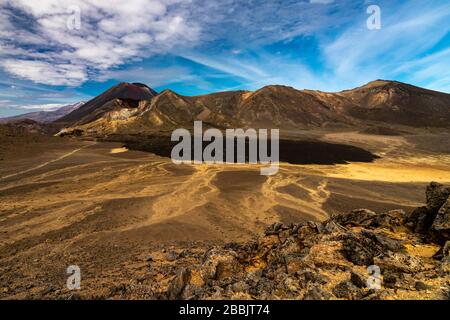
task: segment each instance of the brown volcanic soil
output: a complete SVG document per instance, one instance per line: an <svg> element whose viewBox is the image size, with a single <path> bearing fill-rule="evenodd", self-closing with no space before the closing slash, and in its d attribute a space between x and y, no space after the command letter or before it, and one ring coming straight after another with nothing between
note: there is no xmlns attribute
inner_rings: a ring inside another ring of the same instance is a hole
<svg viewBox="0 0 450 320"><path fill-rule="evenodd" d="M149 272L149 258L163 262L168 271L176 264L177 255L185 250L199 254L210 246L232 241L243 242L262 232L269 225L278 221L290 222L310 220L323 221L332 213L339 213L360 207L376 210L400 208L410 211L424 202L423 188L430 181L450 182L449 155L426 150L419 151L411 138L366 135L353 132L325 134L323 138L332 143L351 143L383 156L373 163L353 163L346 165L300 165L282 164L278 175L267 177L259 176L259 166L241 165L219 165L178 166L171 163L169 159L142 152L119 149L123 144L86 141L64 138L42 138L38 141L19 139L2 152L0 172L0 298L68 298L72 294L65 289L67 265L79 265L82 271L82 290L76 294L84 298L121 296L121 290L132 284L141 291L140 297L150 297L148 284L163 279L165 275ZM449 139L445 134L439 134L434 139Z"/></svg>

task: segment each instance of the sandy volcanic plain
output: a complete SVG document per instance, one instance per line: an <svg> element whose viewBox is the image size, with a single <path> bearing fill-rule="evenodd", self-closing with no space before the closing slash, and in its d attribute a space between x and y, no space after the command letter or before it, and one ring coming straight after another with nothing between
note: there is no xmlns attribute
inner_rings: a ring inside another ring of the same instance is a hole
<svg viewBox="0 0 450 320"><path fill-rule="evenodd" d="M175 263L171 255L178 254L184 250L201 250L213 244L247 240L259 233L268 225L279 220L286 223L302 220L324 220L329 214L343 212L358 208L367 208L378 212L401 208L408 211L425 203L423 189L431 181L450 183L450 133L426 134L407 136L380 136L349 132L319 133L324 141L358 145L382 157L372 163L352 163L345 165L295 165L283 163L277 176L260 176L259 166L241 165L174 165L170 159L143 152L128 150L120 144L80 140L73 138L36 138L35 140L3 145L0 157L0 298L70 298L72 294L65 287L67 277L66 268L70 265L79 265L82 272L82 289L78 294L85 298L99 298L110 296L123 285L141 286L145 292L145 283L157 281L164 283L164 275L149 273L150 263Z"/></svg>

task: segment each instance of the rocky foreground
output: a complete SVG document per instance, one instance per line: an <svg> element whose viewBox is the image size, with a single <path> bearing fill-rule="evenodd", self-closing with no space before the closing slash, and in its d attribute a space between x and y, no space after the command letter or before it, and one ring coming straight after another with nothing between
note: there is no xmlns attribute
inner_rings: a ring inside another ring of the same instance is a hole
<svg viewBox="0 0 450 320"><path fill-rule="evenodd" d="M355 210L347 214L335 216L323 222L304 222L288 225L277 223L267 228L264 235L250 242L219 245L203 243L193 243L157 246L136 259L134 268L126 267L109 275L83 277L82 290L70 291L50 287L43 291L29 290L24 297L32 299L299 299L312 300L345 299L357 300L364 299L450 299L450 187L431 182L426 191L427 204L408 214L401 210L378 213L364 209ZM0 294L4 298L20 297L18 290L5 291Z"/></svg>
<svg viewBox="0 0 450 320"><path fill-rule="evenodd" d="M162 281L154 285L148 297L163 299L304 299L308 300L345 299L450 299L450 188L431 182L426 191L427 205L407 215L401 209L378 214L364 209L356 210L346 215L335 216L322 223L310 222L290 225L274 224L266 230L265 235L254 241L243 244L231 243L221 247L214 247L200 255L185 250L177 256L179 267L169 268L175 275L166 286ZM162 277L168 269L164 269L164 264L154 262L159 270L152 271ZM122 297L133 296L138 293L123 287Z"/></svg>

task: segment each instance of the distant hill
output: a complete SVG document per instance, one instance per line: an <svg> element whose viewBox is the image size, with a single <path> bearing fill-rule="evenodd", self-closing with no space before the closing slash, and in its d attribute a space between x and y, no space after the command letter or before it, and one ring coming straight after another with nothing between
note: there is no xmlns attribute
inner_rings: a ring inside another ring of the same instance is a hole
<svg viewBox="0 0 450 320"><path fill-rule="evenodd" d="M349 100L351 104L348 108L347 113L351 116L359 119L375 121L394 124L423 127L429 126L434 127L450 127L450 95L448 94L429 90L403 83L394 81L377 80L366 85L355 89L341 92L340 95Z"/></svg>
<svg viewBox="0 0 450 320"><path fill-rule="evenodd" d="M48 123L53 122L75 110L82 106L85 102L80 102L64 106L63 106L53 111L42 111L32 112L10 117L0 118L0 123L11 122L15 121L28 119L36 121L42 123Z"/></svg>
<svg viewBox="0 0 450 320"><path fill-rule="evenodd" d="M43 135L54 133L58 128L51 124L45 124L29 119L22 119L20 120L11 121L6 123L0 123L0 137L4 138L9 136L14 137L32 134Z"/></svg>
<svg viewBox="0 0 450 320"><path fill-rule="evenodd" d="M147 86L140 84L120 83L59 120L64 123L66 127L94 135L141 133L170 130L180 127L192 126L193 120L201 120L211 126L220 128L235 127L253 127L293 129L301 129L342 126L354 127L379 125L423 127L450 127L450 95L417 87L394 81L377 80L358 88L332 93L310 90L299 90L285 86L267 86L255 91L231 91L191 97L182 96L170 90L166 90L158 94Z"/></svg>

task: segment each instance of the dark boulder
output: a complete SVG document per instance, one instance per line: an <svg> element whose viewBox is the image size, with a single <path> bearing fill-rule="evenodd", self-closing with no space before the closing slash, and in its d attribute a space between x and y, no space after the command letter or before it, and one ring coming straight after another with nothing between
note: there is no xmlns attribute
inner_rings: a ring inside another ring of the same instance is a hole
<svg viewBox="0 0 450 320"><path fill-rule="evenodd" d="M375 255L373 251L366 245L364 243L361 239L354 235L350 235L345 238L342 243L343 245L343 253L346 258L351 262L356 265L364 266L363 265L369 266L373 264L373 260Z"/></svg>
<svg viewBox="0 0 450 320"><path fill-rule="evenodd" d="M389 252L374 258L374 264L380 267L383 272L387 271L393 273L399 274L400 273L416 274L419 272L423 271L424 266L424 262L421 257L415 256L410 255L406 253L395 252Z"/></svg>
<svg viewBox="0 0 450 320"><path fill-rule="evenodd" d="M343 215L339 215L335 217L334 218L336 222L342 225L365 226L369 226L377 216L378 215L374 212L370 210L364 209L358 209L352 211L348 214Z"/></svg>
<svg viewBox="0 0 450 320"><path fill-rule="evenodd" d="M416 233L426 234L433 223L434 216L427 207L418 207L410 213L407 217L405 222L407 226L411 228Z"/></svg>
<svg viewBox="0 0 450 320"><path fill-rule="evenodd" d="M188 269L181 269L175 277L170 284L168 289L166 295L169 300L180 299L182 298L184 289L185 289L189 282L191 278L191 271Z"/></svg>
<svg viewBox="0 0 450 320"><path fill-rule="evenodd" d="M415 281L415 289L419 291L424 291L433 289L433 287L429 285L428 285L421 281L417 281L416 283Z"/></svg>
<svg viewBox="0 0 450 320"><path fill-rule="evenodd" d="M438 241L444 243L450 239L450 200L447 200L443 206L440 209L437 214L431 227L432 233L437 237Z"/></svg>
<svg viewBox="0 0 450 320"><path fill-rule="evenodd" d="M435 217L440 209L444 204L447 200L450 195L450 187L446 187L443 185L432 181L426 190L426 199L427 207L431 214Z"/></svg>
<svg viewBox="0 0 450 320"><path fill-rule="evenodd" d="M446 241L446 242L440 249L433 257L434 259L439 260L440 260L445 263L450 263L450 241Z"/></svg>
<svg viewBox="0 0 450 320"><path fill-rule="evenodd" d="M268 227L265 231L265 235L276 235L283 231L283 230L287 229L282 223L278 222L276 222Z"/></svg>
<svg viewBox="0 0 450 320"><path fill-rule="evenodd" d="M361 288L365 288L367 285L366 281L364 280L363 276L358 273L354 272L351 272L351 276L350 280L356 287Z"/></svg>
<svg viewBox="0 0 450 320"><path fill-rule="evenodd" d="M402 225L404 222L406 214L403 210L393 210L388 212L379 214L373 219L371 224L369 225L372 227L379 228L377 227L392 228L397 227Z"/></svg>
<svg viewBox="0 0 450 320"><path fill-rule="evenodd" d="M362 298L363 296L361 289L356 286L350 281L342 281L334 287L332 291L334 295L338 298L349 300L357 300Z"/></svg>
<svg viewBox="0 0 450 320"><path fill-rule="evenodd" d="M402 251L404 248L402 241L394 239L382 233L376 233L368 231L364 231L360 233L367 238L373 241L372 248L377 247L380 252L384 252L388 251L397 252Z"/></svg>
<svg viewBox="0 0 450 320"><path fill-rule="evenodd" d="M388 271L384 273L383 279L383 283L384 287L393 289L394 288L395 288L398 281L398 276L394 273Z"/></svg>

